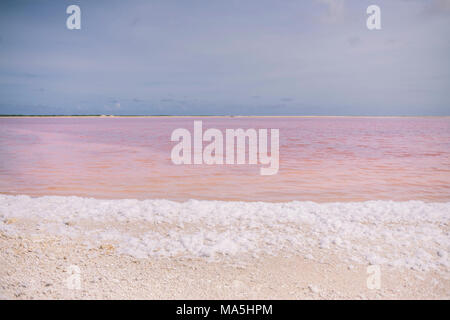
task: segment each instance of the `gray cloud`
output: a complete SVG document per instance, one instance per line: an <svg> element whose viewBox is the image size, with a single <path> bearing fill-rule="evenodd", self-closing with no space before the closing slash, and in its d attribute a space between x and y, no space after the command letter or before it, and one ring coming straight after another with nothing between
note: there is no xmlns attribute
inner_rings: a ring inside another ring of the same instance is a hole
<svg viewBox="0 0 450 320"><path fill-rule="evenodd" d="M325 4L328 8L326 14L322 15L323 22L324 21L333 23L334 22L342 21L344 17L345 9L345 1L343 0L315 0L320 3Z"/></svg>
<svg viewBox="0 0 450 320"><path fill-rule="evenodd" d="M424 9L424 13L425 15L434 16L446 16L448 19L450 12L450 0L430 0L425 4Z"/></svg>
<svg viewBox="0 0 450 320"><path fill-rule="evenodd" d="M360 43L361 45L361 38L357 36L353 36L348 38L348 44L349 42L350 46L355 47L359 45Z"/></svg>

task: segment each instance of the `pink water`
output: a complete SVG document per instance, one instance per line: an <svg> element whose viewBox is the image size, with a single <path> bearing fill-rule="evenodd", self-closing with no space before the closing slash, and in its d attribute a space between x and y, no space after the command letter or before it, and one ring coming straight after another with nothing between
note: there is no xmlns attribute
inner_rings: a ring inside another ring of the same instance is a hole
<svg viewBox="0 0 450 320"><path fill-rule="evenodd" d="M0 118L0 193L38 195L73 195L102 198L160 198L176 200L197 199L279 201L300 200L323 201L402 200L450 201L450 118L164 118ZM193 131L193 120L203 120L203 129L216 128L223 130L227 128L278 128L280 132L280 168L277 175L261 176L259 172L260 165L173 165L169 153L176 143L169 141L172 130L182 127Z"/></svg>

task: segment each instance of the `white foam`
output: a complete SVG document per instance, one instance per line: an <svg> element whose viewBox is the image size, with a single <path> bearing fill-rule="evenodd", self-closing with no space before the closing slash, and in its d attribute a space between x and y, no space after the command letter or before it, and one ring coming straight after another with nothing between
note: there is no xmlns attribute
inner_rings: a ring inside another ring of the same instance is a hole
<svg viewBox="0 0 450 320"><path fill-rule="evenodd" d="M204 201L191 200L183 203L165 200L104 200L74 197L47 196L36 198L21 196L0 195L0 232L13 232L13 227L2 222L11 219L31 219L36 222L36 233L43 232L86 240L94 245L107 242L115 245L119 252L141 258L160 256L218 257L245 254L257 255L262 253L275 254L281 251L296 253L311 259L319 251L337 253L345 260L363 263L380 264L426 270L440 267L449 268L448 253L450 247L449 226L450 203L428 203L420 201L395 202L391 201L375 201L344 203L319 203L294 201L285 203Z"/></svg>

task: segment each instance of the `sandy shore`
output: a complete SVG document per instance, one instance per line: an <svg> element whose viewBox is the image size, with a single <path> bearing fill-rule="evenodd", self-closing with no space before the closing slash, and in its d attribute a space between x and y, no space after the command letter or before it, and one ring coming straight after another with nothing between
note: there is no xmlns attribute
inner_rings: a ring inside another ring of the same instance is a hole
<svg viewBox="0 0 450 320"><path fill-rule="evenodd" d="M381 269L380 289L367 289L367 265L347 265L339 263L339 259L330 255L322 257L322 263L296 256L265 256L251 261L227 262L209 262L202 259L149 258L137 259L130 256L116 254L113 246L105 246L93 248L55 238L35 238L23 237L13 238L2 235L0 241L0 295L1 299L445 299L449 298L450 281L437 272L426 272L411 270L399 270L387 267ZM79 288L73 280L73 264L79 268Z"/></svg>
<svg viewBox="0 0 450 320"><path fill-rule="evenodd" d="M448 204L378 202L345 204L286 203L282 204L197 201L178 203L168 201L108 200L87 199L75 197L54 197L36 198L0 195L0 299L450 299L450 278L448 258L449 227L448 220ZM373 267L379 268L379 286L374 285Z"/></svg>

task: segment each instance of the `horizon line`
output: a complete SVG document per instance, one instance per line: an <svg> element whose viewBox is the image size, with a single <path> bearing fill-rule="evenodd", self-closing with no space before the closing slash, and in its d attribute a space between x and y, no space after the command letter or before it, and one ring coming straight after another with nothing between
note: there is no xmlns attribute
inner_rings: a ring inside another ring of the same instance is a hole
<svg viewBox="0 0 450 320"><path fill-rule="evenodd" d="M163 115L165 114L159 115L158 114L152 115L132 115L120 114L116 115L110 114L81 114L79 115L75 114L71 115L57 114L52 115L38 114L0 114L0 118L40 117L86 117L112 118L127 117L225 117L229 118L248 117L273 117L310 118L317 118L321 117L324 118L328 117L367 118L423 118L439 118L450 117L450 115Z"/></svg>

